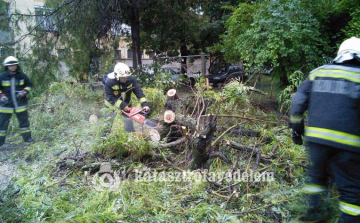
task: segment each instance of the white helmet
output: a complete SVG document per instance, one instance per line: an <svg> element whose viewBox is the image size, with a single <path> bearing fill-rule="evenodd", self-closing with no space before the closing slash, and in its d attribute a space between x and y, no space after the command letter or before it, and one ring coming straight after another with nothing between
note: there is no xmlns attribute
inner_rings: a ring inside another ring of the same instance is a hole
<svg viewBox="0 0 360 223"><path fill-rule="evenodd" d="M340 63L346 61L354 59L355 57L359 58L360 56L360 39L355 37L351 37L351 38L346 40L340 45L339 50L337 54L337 56L334 60L334 62Z"/></svg>
<svg viewBox="0 0 360 223"><path fill-rule="evenodd" d="M3 63L3 66L18 65L19 63L18 59L12 56L10 56L6 58Z"/></svg>
<svg viewBox="0 0 360 223"><path fill-rule="evenodd" d="M120 63L120 62L116 64L114 68L114 74L117 79L121 78L122 77L127 77L131 75L131 72L129 66L123 63Z"/></svg>

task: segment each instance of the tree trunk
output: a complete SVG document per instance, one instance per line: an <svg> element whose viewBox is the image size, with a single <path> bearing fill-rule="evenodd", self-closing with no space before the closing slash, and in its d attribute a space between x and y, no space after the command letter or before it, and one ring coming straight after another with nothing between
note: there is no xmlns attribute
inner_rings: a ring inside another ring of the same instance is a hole
<svg viewBox="0 0 360 223"><path fill-rule="evenodd" d="M141 44L140 37L140 21L139 4L138 0L134 0L132 6L131 26L132 50L133 48L133 68L135 69L142 65L141 57L141 53L140 44Z"/></svg>
<svg viewBox="0 0 360 223"><path fill-rule="evenodd" d="M193 158L192 162L190 166L191 169L196 169L204 167L205 164L211 157L208 155L211 154L211 143L214 133L216 130L217 122L217 118L211 115L212 116L209 116L208 124L205 129L201 131L198 135L198 137L194 139L191 143L191 147L193 154Z"/></svg>
<svg viewBox="0 0 360 223"><path fill-rule="evenodd" d="M187 57L183 57L184 56L188 56L189 53L187 47L186 42L185 40L181 40L181 42L180 53L182 57L181 59L181 72L182 74L186 74L187 72Z"/></svg>

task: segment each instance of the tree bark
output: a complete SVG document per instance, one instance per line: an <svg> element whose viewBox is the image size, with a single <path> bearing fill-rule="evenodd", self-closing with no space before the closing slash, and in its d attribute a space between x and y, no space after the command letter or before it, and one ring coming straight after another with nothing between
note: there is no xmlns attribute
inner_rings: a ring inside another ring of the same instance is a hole
<svg viewBox="0 0 360 223"><path fill-rule="evenodd" d="M142 65L141 56L142 56L140 46L141 43L140 38L140 24L139 1L137 0L133 0L132 6L131 8L132 12L131 21L131 36L132 40L133 58L133 68L135 69Z"/></svg>
<svg viewBox="0 0 360 223"><path fill-rule="evenodd" d="M191 147L193 154L193 158L192 162L190 166L191 169L196 169L204 167L204 166L209 159L210 157L211 146L211 142L213 137L213 135L216 130L217 123L216 122L216 117L210 115L209 119L209 123L204 130L199 133L197 138L194 139L191 143Z"/></svg>
<svg viewBox="0 0 360 223"><path fill-rule="evenodd" d="M187 47L186 42L183 38L181 41L180 53L181 55L181 72L182 74L186 74L187 72L187 57L182 57L184 56L188 56L189 53Z"/></svg>

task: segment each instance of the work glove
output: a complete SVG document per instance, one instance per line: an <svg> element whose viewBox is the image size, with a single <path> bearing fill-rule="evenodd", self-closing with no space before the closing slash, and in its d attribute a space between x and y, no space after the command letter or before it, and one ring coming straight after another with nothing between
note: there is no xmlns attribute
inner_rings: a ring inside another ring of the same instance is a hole
<svg viewBox="0 0 360 223"><path fill-rule="evenodd" d="M294 143L294 144L298 145L302 145L303 143L302 135L298 134L297 132L293 130L292 133L292 140Z"/></svg>
<svg viewBox="0 0 360 223"><path fill-rule="evenodd" d="M304 123L303 121L300 123L290 123L290 128L292 128L292 139L294 143L298 145L302 145L303 143L302 137L304 134Z"/></svg>
<svg viewBox="0 0 360 223"><path fill-rule="evenodd" d="M130 112L131 110L132 109L128 106L127 106L122 109L122 110L126 112Z"/></svg>
<svg viewBox="0 0 360 223"><path fill-rule="evenodd" d="M5 94L1 94L0 97L0 102L5 103L6 103L10 100L9 99Z"/></svg>
<svg viewBox="0 0 360 223"><path fill-rule="evenodd" d="M27 92L26 90L21 90L23 91L18 92L16 96L19 100L20 99L24 97L26 97L24 96L28 93Z"/></svg>
<svg viewBox="0 0 360 223"><path fill-rule="evenodd" d="M141 109L143 109L144 116L145 115L151 114L150 113L151 110L149 106L145 106Z"/></svg>

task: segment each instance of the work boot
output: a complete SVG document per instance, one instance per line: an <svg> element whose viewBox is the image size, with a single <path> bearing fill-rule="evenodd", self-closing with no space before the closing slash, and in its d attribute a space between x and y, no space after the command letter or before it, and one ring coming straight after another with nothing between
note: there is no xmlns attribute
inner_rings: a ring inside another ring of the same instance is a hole
<svg viewBox="0 0 360 223"><path fill-rule="evenodd" d="M325 222L325 220L329 218L330 212L330 210L327 203L324 199L325 199L324 194L317 194L315 195L310 195L308 199L309 199L309 207L305 214L301 216L300 216L299 220L305 222L314 222L318 223Z"/></svg>
<svg viewBox="0 0 360 223"><path fill-rule="evenodd" d="M316 210L308 210L307 213L300 217L299 220L303 222L312 223L325 223L327 218L329 218L328 213L328 212Z"/></svg>

